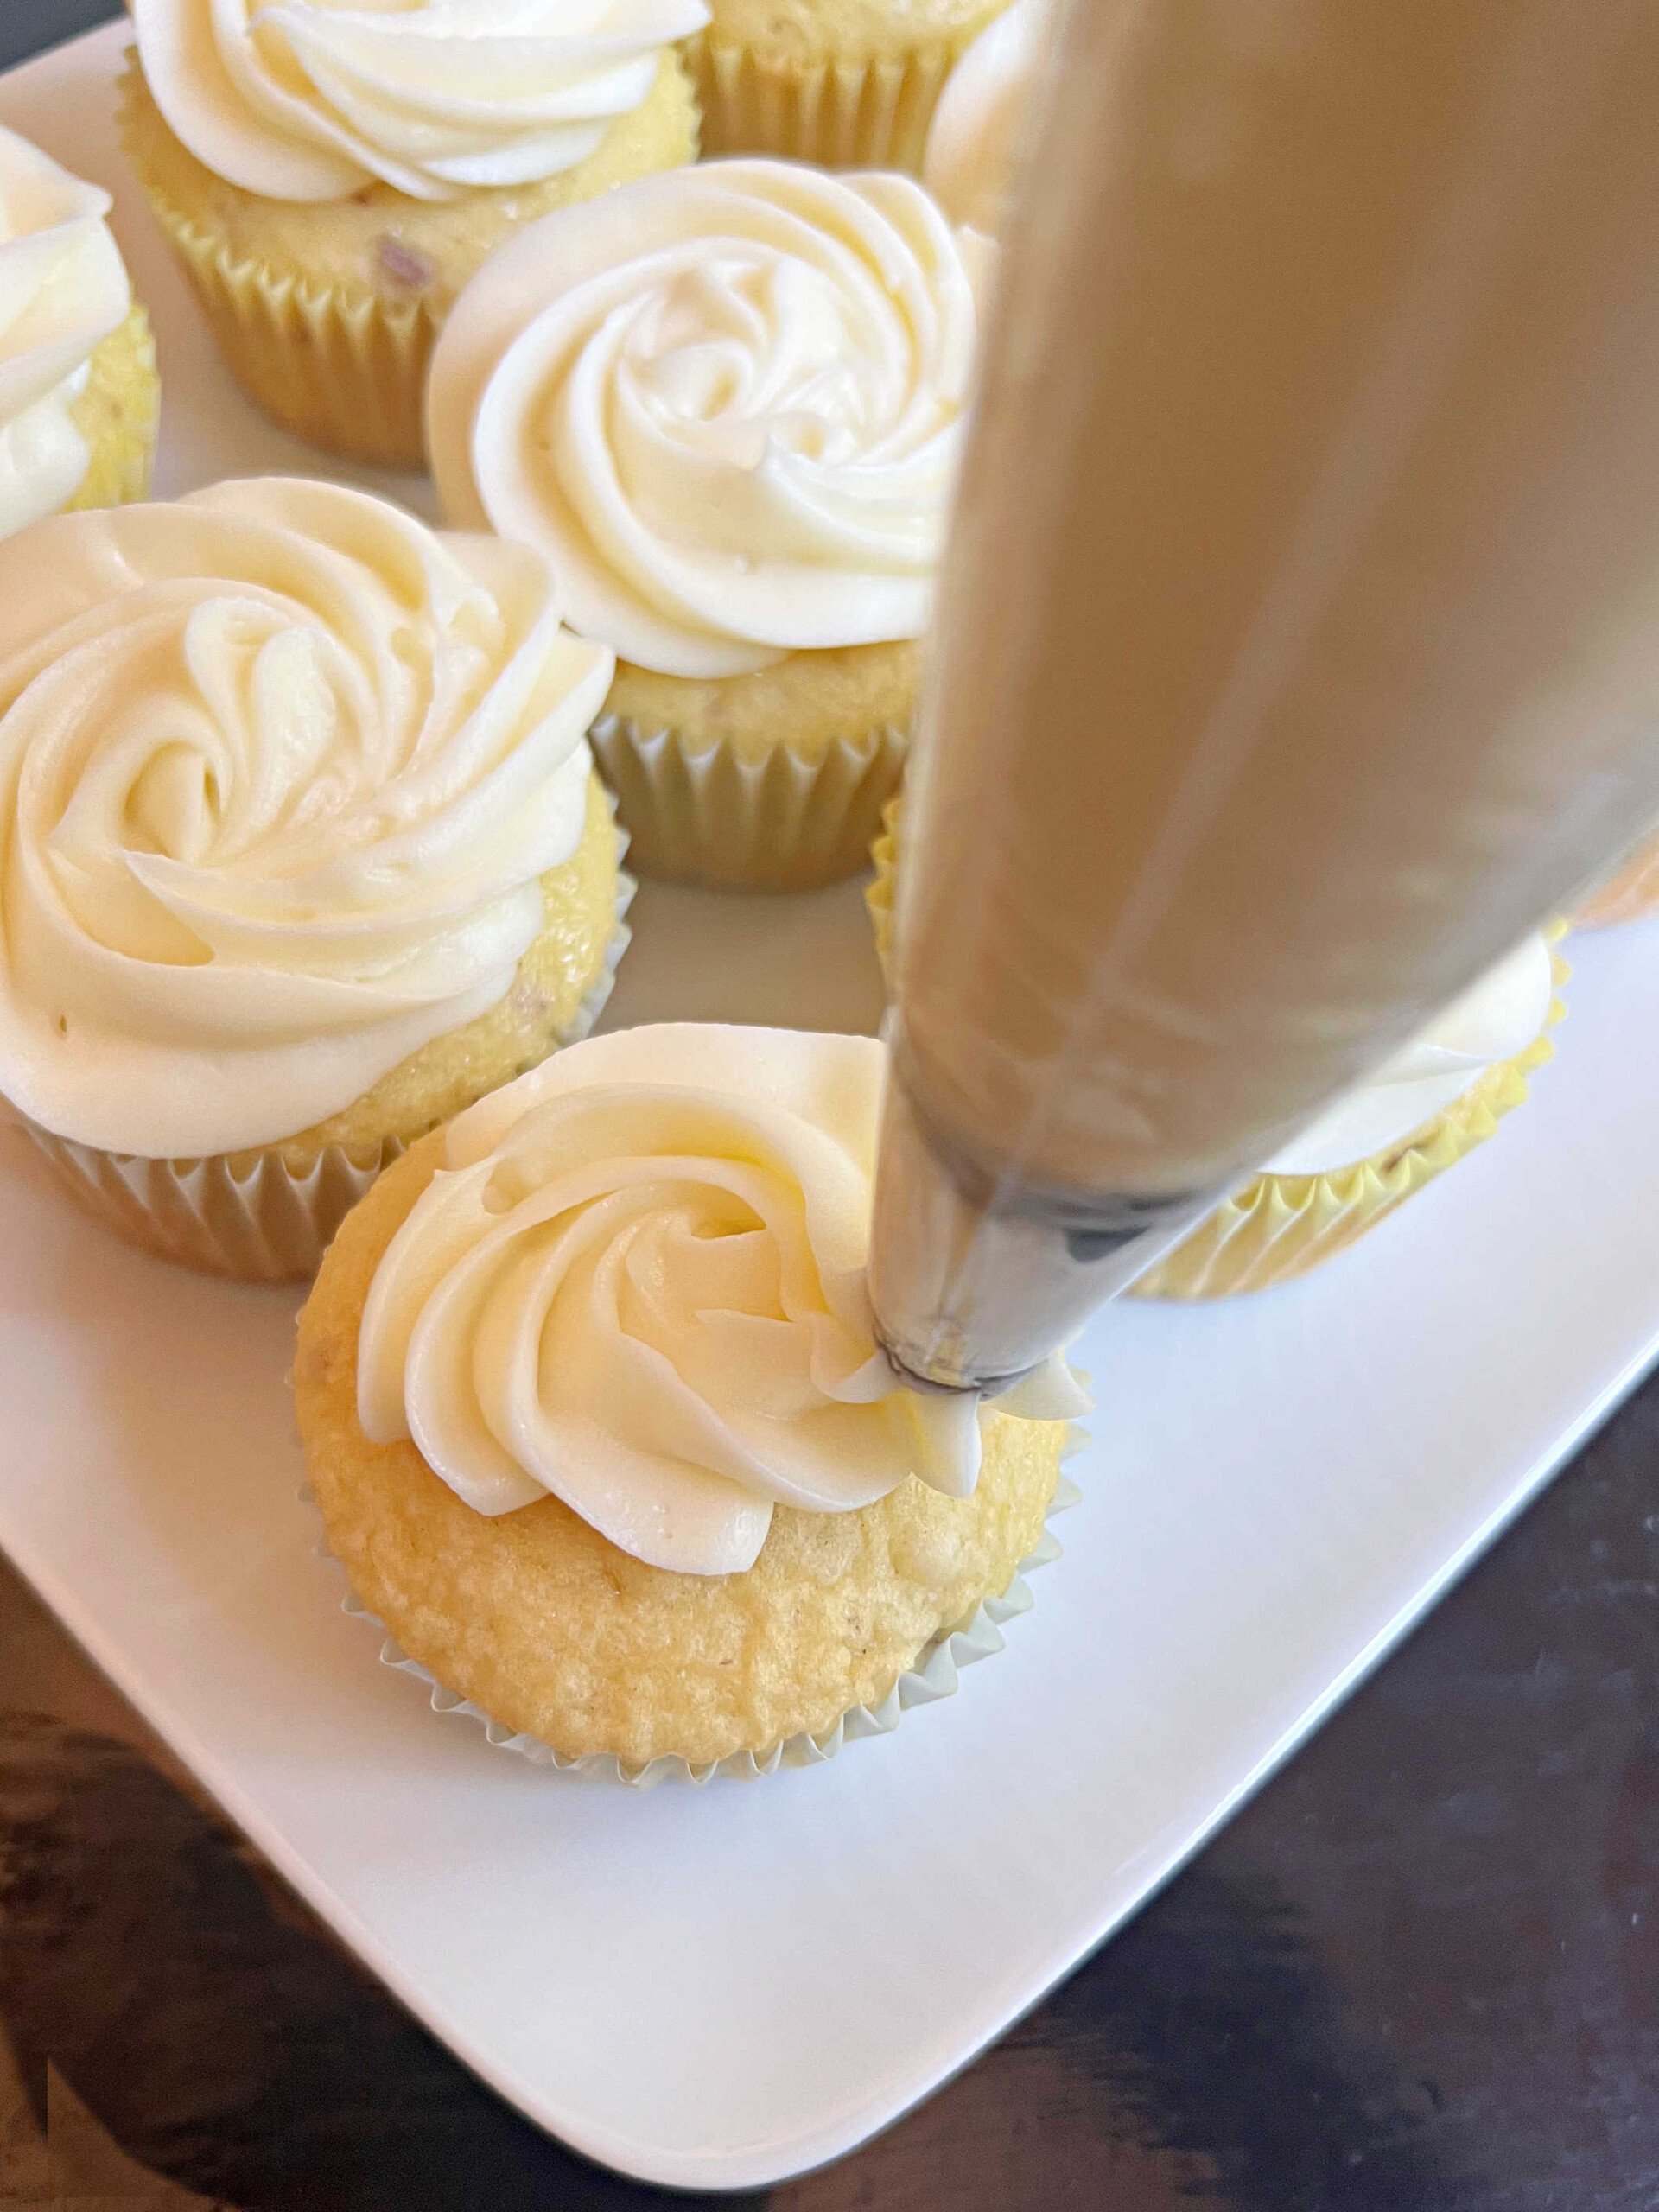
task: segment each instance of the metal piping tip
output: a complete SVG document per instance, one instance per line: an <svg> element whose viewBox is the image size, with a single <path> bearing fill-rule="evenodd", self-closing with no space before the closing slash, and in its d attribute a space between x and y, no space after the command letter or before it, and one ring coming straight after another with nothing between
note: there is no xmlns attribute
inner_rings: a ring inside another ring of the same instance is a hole
<svg viewBox="0 0 1659 2212"><path fill-rule="evenodd" d="M1216 1202L1218 1192L1150 1201L1113 1195L1082 1197L1007 1185L950 1146L918 1111L896 1055L890 1058L877 1168L869 1281L878 1336L895 1371L913 1386L995 1395L1010 1388L1071 1340L1090 1313L1134 1280Z"/></svg>

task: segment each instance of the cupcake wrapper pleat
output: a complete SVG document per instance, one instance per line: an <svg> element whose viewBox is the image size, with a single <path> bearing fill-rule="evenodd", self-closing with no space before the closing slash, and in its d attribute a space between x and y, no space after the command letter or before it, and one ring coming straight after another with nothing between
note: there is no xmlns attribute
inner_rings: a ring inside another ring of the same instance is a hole
<svg viewBox="0 0 1659 2212"><path fill-rule="evenodd" d="M233 378L253 403L309 444L363 461L394 467L424 467L424 382L436 324L424 303L385 302L366 290L354 294L235 255L223 239L175 207L147 170L130 113L141 84L134 63L123 80L120 122L124 149Z"/></svg>
<svg viewBox="0 0 1659 2212"><path fill-rule="evenodd" d="M427 1686L433 1712L463 1718L480 1727L488 1744L543 1767L600 1782L647 1788L667 1780L701 1785L717 1778L753 1780L785 1768L818 1765L836 1756L845 1745L893 1732L906 1711L955 1694L963 1669L1003 1649L1002 1628L1008 1621L1030 1610L1033 1600L1024 1577L1060 1556L1061 1548L1046 1527L1035 1549L1022 1561L1004 1592L982 1601L967 1621L931 1640L879 1704L852 1707L825 1730L793 1735L757 1752L743 1751L700 1766L677 1757L663 1757L635 1767L610 1754L567 1758L538 1738L504 1727L467 1699L442 1686L428 1669L408 1656L349 1589L341 1610L381 1633L380 1662ZM1063 1473L1048 1509L1049 1519L1079 1502L1082 1494ZM1085 1444L1085 1433L1074 1426L1063 1457L1070 1458ZM325 1539L317 1545L318 1556L339 1567Z"/></svg>
<svg viewBox="0 0 1659 2212"><path fill-rule="evenodd" d="M79 1145L19 1116L21 1124L70 1193L105 1226L126 1241L196 1271L255 1281L291 1281L311 1277L344 1217L406 1147L394 1137L363 1152L327 1146L300 1168L289 1165L277 1148L238 1155L167 1160L122 1154ZM591 1032L611 994L618 963L632 935L625 918L637 887L632 875L619 869L615 924L601 971L554 1049L576 1043Z"/></svg>
<svg viewBox="0 0 1659 2212"><path fill-rule="evenodd" d="M888 725L835 741L822 755L807 760L782 744L758 761L744 760L723 743L693 753L671 730L643 731L632 721L606 714L590 731L590 743L618 802L620 818L632 839L631 855L639 874L721 888L798 890L830 883L861 869L884 804L899 780L909 744L908 733Z"/></svg>
<svg viewBox="0 0 1659 2212"><path fill-rule="evenodd" d="M373 1152L352 1155L338 1146L325 1148L301 1172L274 1153L258 1154L238 1165L222 1156L171 1161L118 1154L84 1147L26 1122L27 1131L62 1182L86 1210L121 1237L195 1270L251 1281L288 1281L313 1274L338 1223L404 1147L391 1140Z"/></svg>
<svg viewBox="0 0 1659 2212"><path fill-rule="evenodd" d="M335 289L308 287L296 277L233 259L223 245L157 203L156 210L233 378L253 403L307 442L330 452L389 467L419 467L424 465L423 392L436 326L423 307L394 308L369 297L352 298Z"/></svg>
<svg viewBox="0 0 1659 2212"><path fill-rule="evenodd" d="M691 41L688 52L703 111L704 154L766 153L840 168L893 168L919 174L931 118L946 79L970 35L927 45L900 59L803 63L719 40L706 33Z"/></svg>

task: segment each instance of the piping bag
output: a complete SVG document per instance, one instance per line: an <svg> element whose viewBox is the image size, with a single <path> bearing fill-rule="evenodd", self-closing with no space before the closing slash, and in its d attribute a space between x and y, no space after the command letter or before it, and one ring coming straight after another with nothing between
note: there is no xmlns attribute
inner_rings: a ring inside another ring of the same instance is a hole
<svg viewBox="0 0 1659 2212"><path fill-rule="evenodd" d="M878 1166L870 1284L880 1335L896 1366L926 1384L999 1390L1033 1368L1204 1213L1659 819L1659 7L1630 0L1064 0L1049 22L941 586L932 665L904 804L888 1086Z"/></svg>

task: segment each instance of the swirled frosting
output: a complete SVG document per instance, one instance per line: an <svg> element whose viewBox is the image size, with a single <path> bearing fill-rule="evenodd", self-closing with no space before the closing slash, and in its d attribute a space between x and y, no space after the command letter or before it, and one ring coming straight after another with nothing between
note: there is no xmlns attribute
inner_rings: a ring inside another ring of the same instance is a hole
<svg viewBox="0 0 1659 2212"><path fill-rule="evenodd" d="M1553 992L1553 961L1545 938L1535 934L1524 941L1370 1077L1345 1096L1268 1162L1267 1173L1297 1175L1328 1173L1359 1162L1412 1136L1469 1090L1488 1067L1521 1054L1542 1033L1548 1021Z"/></svg>
<svg viewBox="0 0 1659 2212"><path fill-rule="evenodd" d="M99 344L122 323L131 302L127 273L105 219L111 205L108 194L77 179L17 134L0 128L0 537L62 507L81 486L92 456L70 411L86 381L88 360Z"/></svg>
<svg viewBox="0 0 1659 2212"><path fill-rule="evenodd" d="M473 1509L498 1516L554 1494L615 1545L649 1564L699 1575L743 1571L759 1554L776 1504L836 1514L874 1503L913 1474L951 1497L971 1493L980 1465L977 1402L904 1389L875 1343L865 1277L884 1048L866 1038L676 1024L624 1032L581 1044L459 1116L448 1131L446 1159L383 1255L365 1306L359 1344L359 1419L373 1441L412 1438L429 1465ZM1058 1358L1000 1405L1039 1418L1067 1418L1087 1402Z"/></svg>
<svg viewBox="0 0 1659 2212"><path fill-rule="evenodd" d="M490 258L463 292L440 339L429 390L429 449L448 517L543 546L554 560L573 625L644 668L687 677L723 677L769 665L791 652L915 638L925 628L962 431L974 349L976 308L968 265L944 216L918 184L895 174L840 176L779 162L743 159L645 180L531 224Z"/></svg>
<svg viewBox="0 0 1659 2212"><path fill-rule="evenodd" d="M385 501L315 482L268 480L224 485L175 503L53 518L0 544L0 1095L60 1136L149 1157L190 1157L281 1141L350 1103L414 1050L495 1005L542 924L541 877L579 842L590 762L584 734L610 686L612 656L561 629L551 577L540 555L492 539L438 535Z"/></svg>
<svg viewBox="0 0 1659 2212"><path fill-rule="evenodd" d="M641 105L653 87L664 48L702 29L709 16L702 0L130 0L144 76L163 116L183 144L219 178L269 200L327 202L379 181L419 200L448 200L471 188L518 186L565 172L594 154L613 122Z"/></svg>
<svg viewBox="0 0 1659 2212"><path fill-rule="evenodd" d="M924 158L923 179L953 221L992 239L999 238L1005 224L1032 79L1040 54L1046 0L1015 0L1015 3L991 22L963 54L946 82L931 125Z"/></svg>

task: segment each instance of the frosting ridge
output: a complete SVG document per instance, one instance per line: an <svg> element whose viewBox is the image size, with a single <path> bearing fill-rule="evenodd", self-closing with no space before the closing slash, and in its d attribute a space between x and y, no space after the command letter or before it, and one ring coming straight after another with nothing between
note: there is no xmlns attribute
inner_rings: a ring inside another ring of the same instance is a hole
<svg viewBox="0 0 1659 2212"><path fill-rule="evenodd" d="M569 857L581 837L590 760L584 734L612 680L612 656L562 629L547 564L530 549L432 531L388 502L321 483L276 479L222 485L176 502L50 518L0 545L0 1094L59 1136L147 1157L189 1157L279 1142L346 1106L416 1049L494 1006L542 925L541 875Z"/></svg>
<svg viewBox="0 0 1659 2212"><path fill-rule="evenodd" d="M638 665L672 676L721 677L762 668L793 652L916 638L926 626L972 373L976 312L970 268L941 212L917 183L899 175L836 175L772 160L732 160L640 181L525 226L472 278L439 337L429 392L429 443L446 514L543 547L554 560L573 624Z"/></svg>
<svg viewBox="0 0 1659 2212"><path fill-rule="evenodd" d="M590 157L614 121L639 106L652 90L664 48L698 31L709 21L704 0L131 0L141 60L151 92L175 134L215 175L264 198L304 202L340 199L378 181L419 200L448 200L471 188L512 187L554 176Z"/></svg>
<svg viewBox="0 0 1659 2212"><path fill-rule="evenodd" d="M359 1419L373 1441L411 1437L435 1472L479 1512L505 1514L553 1493L618 1547L652 1565L700 1575L741 1572L754 1563L777 1504L838 1513L875 1502L913 1473L950 1496L970 1494L980 1465L977 1402L904 1388L875 1342L864 1280L884 1047L868 1039L687 1023L647 1027L586 1040L459 1116L448 1132L445 1160L381 1257L360 1325ZM1068 1418L1087 1402L1058 1360L1000 1404L1037 1418Z"/></svg>

